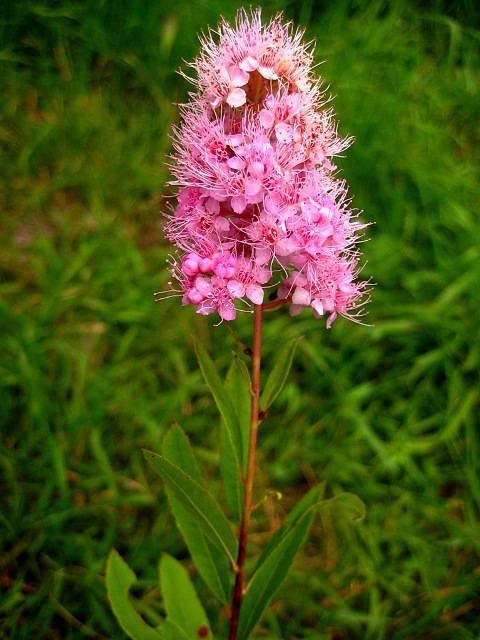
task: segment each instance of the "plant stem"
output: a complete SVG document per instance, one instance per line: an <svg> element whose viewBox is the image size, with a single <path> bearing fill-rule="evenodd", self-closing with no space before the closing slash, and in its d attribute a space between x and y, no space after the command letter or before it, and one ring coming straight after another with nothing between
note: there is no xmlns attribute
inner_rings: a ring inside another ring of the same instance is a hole
<svg viewBox="0 0 480 640"><path fill-rule="evenodd" d="M261 334L263 309L261 305L254 305L254 324L252 366L252 392L250 424L249 446L244 488L244 498L242 515L239 538L239 548L237 562L237 569L232 606L230 629L228 640L236 640L240 609L243 597L244 569L252 504L253 484L255 464L255 459L259 420L260 377L261 357Z"/></svg>

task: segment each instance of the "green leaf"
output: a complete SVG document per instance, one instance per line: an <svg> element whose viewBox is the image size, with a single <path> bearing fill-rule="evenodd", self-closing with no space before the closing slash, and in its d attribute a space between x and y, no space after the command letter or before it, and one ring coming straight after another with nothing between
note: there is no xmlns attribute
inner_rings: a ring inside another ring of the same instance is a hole
<svg viewBox="0 0 480 640"><path fill-rule="evenodd" d="M241 607L238 632L238 640L246 640L260 619L265 609L285 578L294 559L307 534L313 518L313 510L309 509L295 524L291 524L278 543L255 573L249 585Z"/></svg>
<svg viewBox="0 0 480 640"><path fill-rule="evenodd" d="M283 388L287 379L292 363L295 351L301 337L296 337L287 342L280 350L276 356L274 365L265 383L263 391L261 395L260 404L263 411L267 411Z"/></svg>
<svg viewBox="0 0 480 640"><path fill-rule="evenodd" d="M226 427L222 422L220 430L220 468L225 496L235 522L239 525L241 517L244 492L244 486L241 480L241 474L240 463Z"/></svg>
<svg viewBox="0 0 480 640"><path fill-rule="evenodd" d="M196 458L189 440L181 426L175 422L167 432L163 440L162 447L163 456L173 464L179 467L195 481L203 487L203 482Z"/></svg>
<svg viewBox="0 0 480 640"><path fill-rule="evenodd" d="M149 451L144 451L145 458L150 461L154 468L161 477L174 496L191 517L200 531L220 550L226 555L234 568L237 551L237 542L231 526L216 501L208 492L181 469L159 455Z"/></svg>
<svg viewBox="0 0 480 640"><path fill-rule="evenodd" d="M242 479L246 467L249 441L251 402L252 397L248 369L243 361L234 353L233 360L225 378L224 387L232 405L235 416L236 422L240 429L241 446L238 447L233 430L229 428L223 419L220 434L220 468L226 499L234 519L239 525L243 505L244 487ZM243 455L243 459L239 456Z"/></svg>
<svg viewBox="0 0 480 640"><path fill-rule="evenodd" d="M225 388L212 360L202 345L196 341L195 348L197 357L202 374L213 396L220 413L228 430L239 460L243 460L242 447L242 441L241 432L234 406L234 402Z"/></svg>
<svg viewBox="0 0 480 640"><path fill-rule="evenodd" d="M246 363L233 352L233 360L226 377L224 386L232 402L233 407L240 430L241 443L242 467L244 471L246 470L248 454L250 431L250 417L251 411L252 391L250 375Z"/></svg>
<svg viewBox="0 0 480 640"><path fill-rule="evenodd" d="M280 543L285 535L290 531L291 527L297 523L307 512L318 505L325 490L325 483L322 483L309 490L295 506L281 526L277 529L263 549L261 554L256 564L255 571L264 563L266 559L275 549Z"/></svg>
<svg viewBox="0 0 480 640"><path fill-rule="evenodd" d="M178 527L190 552L191 557L204 581L218 600L224 604L228 604L231 590L231 574L229 560L222 554L218 553L217 547L200 531L196 522L189 513L175 497L174 492L167 487L166 493ZM165 458L182 469L199 484L204 486L192 448L188 439L179 425L175 424L167 433L163 442L163 453Z"/></svg>
<svg viewBox="0 0 480 640"><path fill-rule="evenodd" d="M162 554L159 567L160 582L167 618L178 624L191 640L198 640L199 637L213 638L208 619L191 582L187 571L179 561L167 554ZM199 630L204 632L199 636Z"/></svg>
<svg viewBox="0 0 480 640"><path fill-rule="evenodd" d="M340 514L359 520L365 516L366 509L362 500L356 495L349 493L343 493L326 500L318 500L323 494L325 487L323 483L312 488L293 509L284 523L274 534L264 549L257 564L243 603L240 615L238 640L246 640L259 620L265 609L284 579L298 551L306 536L314 514L316 510L333 509L338 510Z"/></svg>
<svg viewBox="0 0 480 640"><path fill-rule="evenodd" d="M172 620L167 618L157 629L161 635L163 640L191 640L191 638L177 623Z"/></svg>
<svg viewBox="0 0 480 640"><path fill-rule="evenodd" d="M341 515L352 519L355 521L360 521L364 519L366 515L366 505L358 496L352 493L344 492L329 499L320 502L314 507L318 510L328 509L337 511Z"/></svg>
<svg viewBox="0 0 480 640"><path fill-rule="evenodd" d="M114 549L109 554L106 570L106 582L108 598L113 611L120 625L127 635L134 640L162 640L162 635L146 623L140 615L134 608L128 596L130 587L136 582L136 578L135 574Z"/></svg>
<svg viewBox="0 0 480 640"><path fill-rule="evenodd" d="M239 371L243 379L245 388L249 391L249 395L253 395L251 379L250 372L248 367L246 363L234 352L232 353L234 360L233 360L236 367Z"/></svg>
<svg viewBox="0 0 480 640"><path fill-rule="evenodd" d="M214 595L223 604L229 603L232 588L231 571L231 566L228 559L224 554L218 553L217 547L199 530L197 525L187 512L173 496L171 491L167 489L167 495L178 527L188 548L193 561L203 579Z"/></svg>

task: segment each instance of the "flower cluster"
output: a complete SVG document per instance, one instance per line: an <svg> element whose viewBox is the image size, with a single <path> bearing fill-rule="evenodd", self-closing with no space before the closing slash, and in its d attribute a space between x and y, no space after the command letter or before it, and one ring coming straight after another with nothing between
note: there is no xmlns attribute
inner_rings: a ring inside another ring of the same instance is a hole
<svg viewBox="0 0 480 640"><path fill-rule="evenodd" d="M172 274L180 284L184 304L196 304L198 313L206 315L217 312L223 320L234 320L237 310L235 302L241 300L245 306L264 304L265 289L270 288L272 297L289 304L292 316L310 306L318 317L328 314L327 328L340 313L357 319L368 297L368 283L355 281L359 271L358 230L363 227L349 208L345 183L335 178L332 159L350 145L352 140L339 138L331 110L325 109L324 95L313 73L313 56L309 46L302 42L302 31L295 32L277 16L268 24L262 24L260 8L249 15L242 9L237 14L235 29L222 21L216 33L203 37L201 54L192 65L196 72L196 91L188 104L181 107L181 125L174 129L174 152L171 159L171 169L176 179L172 184L179 187L178 205L166 224L166 236L179 248L179 257L171 263Z"/></svg>

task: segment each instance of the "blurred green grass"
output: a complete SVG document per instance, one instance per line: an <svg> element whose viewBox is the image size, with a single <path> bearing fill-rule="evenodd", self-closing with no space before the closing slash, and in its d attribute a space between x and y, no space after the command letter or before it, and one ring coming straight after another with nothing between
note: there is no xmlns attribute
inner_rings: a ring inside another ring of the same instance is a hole
<svg viewBox="0 0 480 640"><path fill-rule="evenodd" d="M164 432L176 417L186 428L213 487L217 486L217 416L194 360L191 336L201 336L224 371L235 345L225 325L218 327L172 300L154 305L153 292L165 287L168 247L162 237L160 209L165 210L169 129L189 88L174 72L197 53L196 32L216 23L221 13L231 20L239 3L224 7L219 1L119 2L22 0L0 9L0 199L0 419L2 435L0 454L0 639L123 637L106 604L103 572L108 551L115 545L140 576L139 605L148 617L162 612L155 586L157 558L162 549L186 559L186 550L167 509L161 486L144 464L140 447L158 449ZM479 157L479 12L474 2L334 2L264 2L266 16L280 9L307 28L307 37L316 39L320 73L331 87L342 134L354 134L357 142L338 163L365 220L376 221L368 230L365 273L377 283L370 309L370 328L338 320L330 332L306 314L292 321L284 312L268 315L264 341L265 367L273 361L280 340L303 334L293 373L261 433L258 495L272 487L285 494L282 504L267 503L253 541L262 544L262 527L273 527L310 483L324 480L329 495L341 490L357 492L368 504L368 518L357 526L319 518L303 553L257 637L331 639L478 638L480 610L479 315L480 306ZM251 319L244 313L234 327L240 338L249 343Z"/></svg>

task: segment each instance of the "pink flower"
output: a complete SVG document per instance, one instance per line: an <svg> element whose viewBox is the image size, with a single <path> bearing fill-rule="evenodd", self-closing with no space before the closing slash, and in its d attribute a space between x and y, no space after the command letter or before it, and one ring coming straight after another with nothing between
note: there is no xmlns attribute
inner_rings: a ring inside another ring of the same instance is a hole
<svg viewBox="0 0 480 640"><path fill-rule="evenodd" d="M172 184L179 187L177 208L167 221L166 233L182 256L172 264L172 274L180 284L183 304L196 304L198 313L205 315L217 312L223 320L234 320L237 311L236 304L263 304L266 287L276 287L279 298L290 304L292 316L309 306L317 318L328 314L327 328L339 314L358 319L369 296L369 283L356 281L359 271L358 233L363 227L349 208L345 183L334 177L332 158L350 145L353 139L340 139L331 110L324 109L324 97L313 71L313 53L301 40L303 33L284 23L280 14L267 24L262 24L260 8L249 15L240 8L234 28L222 21L217 32L202 37L202 50L192 66L196 72L196 91L189 103L181 107L181 123L174 131L174 150L171 160L171 170L176 179Z"/></svg>

